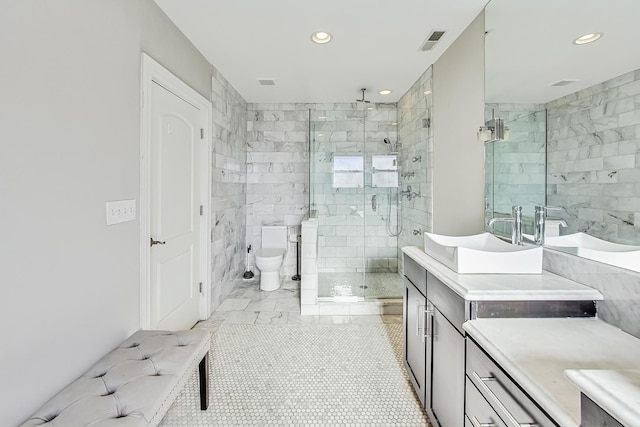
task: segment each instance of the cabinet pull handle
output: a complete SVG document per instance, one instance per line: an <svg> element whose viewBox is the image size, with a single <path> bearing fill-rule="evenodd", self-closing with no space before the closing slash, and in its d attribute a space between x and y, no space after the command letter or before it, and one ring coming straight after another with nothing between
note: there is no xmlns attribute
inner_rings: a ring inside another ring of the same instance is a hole
<svg viewBox="0 0 640 427"><path fill-rule="evenodd" d="M421 327L420 321L422 316L421 315L422 309L423 311L424 305L419 303L418 303L416 307L416 336L420 336L420 331L424 329L425 328Z"/></svg>
<svg viewBox="0 0 640 427"><path fill-rule="evenodd" d="M537 424L519 423L516 419L510 412L507 408L498 398L492 390L487 386L486 382L495 381L498 385L502 386L498 379L493 376L485 377L481 377L474 371L472 374L475 379L486 393L491 398L501 411L505 414L507 419L512 426L519 427L532 427L537 426Z"/></svg>
<svg viewBox="0 0 640 427"><path fill-rule="evenodd" d="M434 310L430 304L429 303L429 308L427 308L424 312L424 313L427 317L425 319L425 333L422 338L422 342L424 342L425 338L429 338L433 336L433 332L434 326L433 322Z"/></svg>
<svg viewBox="0 0 640 427"><path fill-rule="evenodd" d="M471 419L471 422L474 427L491 427L496 425L496 424L492 422L490 423L480 423L476 417L474 415Z"/></svg>

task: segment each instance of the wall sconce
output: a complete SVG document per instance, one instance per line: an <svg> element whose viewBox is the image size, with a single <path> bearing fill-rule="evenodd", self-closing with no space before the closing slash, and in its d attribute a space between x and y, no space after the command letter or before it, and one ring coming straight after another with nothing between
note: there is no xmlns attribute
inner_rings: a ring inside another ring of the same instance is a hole
<svg viewBox="0 0 640 427"><path fill-rule="evenodd" d="M508 127L504 125L504 120L501 118L494 118L494 112L492 109L492 119L486 122L485 125L480 127L478 133L477 132L478 141L482 142L495 141L501 141L510 139L510 132Z"/></svg>

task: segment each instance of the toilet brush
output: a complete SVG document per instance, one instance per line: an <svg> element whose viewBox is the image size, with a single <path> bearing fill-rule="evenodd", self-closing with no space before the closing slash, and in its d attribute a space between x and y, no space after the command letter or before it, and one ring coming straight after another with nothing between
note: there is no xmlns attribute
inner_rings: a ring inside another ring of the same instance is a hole
<svg viewBox="0 0 640 427"><path fill-rule="evenodd" d="M254 277L254 273L251 271L250 260L251 245L250 244L247 248L246 264L246 268L247 268L243 275L243 279L248 280L252 279Z"/></svg>

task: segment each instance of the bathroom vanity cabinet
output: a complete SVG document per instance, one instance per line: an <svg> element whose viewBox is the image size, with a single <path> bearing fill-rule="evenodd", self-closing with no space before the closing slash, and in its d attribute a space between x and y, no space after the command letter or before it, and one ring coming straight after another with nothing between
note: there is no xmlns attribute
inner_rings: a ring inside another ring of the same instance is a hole
<svg viewBox="0 0 640 427"><path fill-rule="evenodd" d="M483 426L487 425L506 426L534 425L539 427L558 426L538 406L538 405L523 392L521 387L517 384L471 339L467 337L466 344L466 393L468 401L465 412L465 424L473 426Z"/></svg>
<svg viewBox="0 0 640 427"><path fill-rule="evenodd" d="M603 298L600 293L590 288L548 273L540 275L501 275L481 274L459 275L428 256L417 247L404 247L404 282L405 286L404 305L404 363L414 388L433 425L443 427L460 427L486 425L514 425L500 405L491 400L493 395L500 396L511 389L495 389L496 382L489 376L499 369L496 365L488 371L480 369L486 361L486 357L479 362L469 360L469 354L482 355L477 345L470 353L466 329L467 321L480 318L547 317L589 317L595 315L595 301ZM512 411L521 423L528 422L526 417L520 418L519 408L533 408L531 413L535 414L536 403L527 402L523 393L523 403L519 402ZM536 415L537 426L554 425L539 408L540 416ZM476 369L470 372L470 365ZM520 390L516 384L513 390Z"/></svg>
<svg viewBox="0 0 640 427"><path fill-rule="evenodd" d="M465 301L429 272L427 272L427 304L432 307L427 315L431 318L430 333L431 340L426 343L432 346L432 361L431 365L432 385L431 411L441 426L462 426L464 409L464 389L465 343L462 325L465 320Z"/></svg>
<svg viewBox="0 0 640 427"><path fill-rule="evenodd" d="M426 384L431 382L430 375L426 370L426 338L425 328L426 320L423 314L426 307L426 271L408 256L405 260L405 275L404 279L405 289L403 310L404 320L404 363L410 379L421 403L426 407L425 400L430 401L430 393L426 400Z"/></svg>
<svg viewBox="0 0 640 427"><path fill-rule="evenodd" d="M431 274L409 257L405 257L405 297L404 302L405 366L418 397L432 420L436 420L442 426L462 426L464 417L464 337L462 327L465 316L465 304L463 299L457 295Z"/></svg>

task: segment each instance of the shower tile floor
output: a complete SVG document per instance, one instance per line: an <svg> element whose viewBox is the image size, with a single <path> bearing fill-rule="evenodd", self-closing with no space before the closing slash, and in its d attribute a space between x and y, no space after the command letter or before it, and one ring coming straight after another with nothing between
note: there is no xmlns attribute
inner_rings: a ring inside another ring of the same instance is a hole
<svg viewBox="0 0 640 427"><path fill-rule="evenodd" d="M324 272L318 274L318 297L348 297L352 296L363 297L367 299L378 299L399 298L403 298L403 283L401 278L398 273L335 273Z"/></svg>
<svg viewBox="0 0 640 427"><path fill-rule="evenodd" d="M210 405L207 411L199 411L197 375L193 376L170 409L160 425L165 426L246 426L285 425L324 426L342 425L361 426L429 426L426 416L411 386L402 363L402 315L352 316L299 316L299 282L285 281L281 289L271 292L261 292L256 281L239 283L234 291L207 320L198 323L195 328L209 330L213 336L210 363Z"/></svg>

